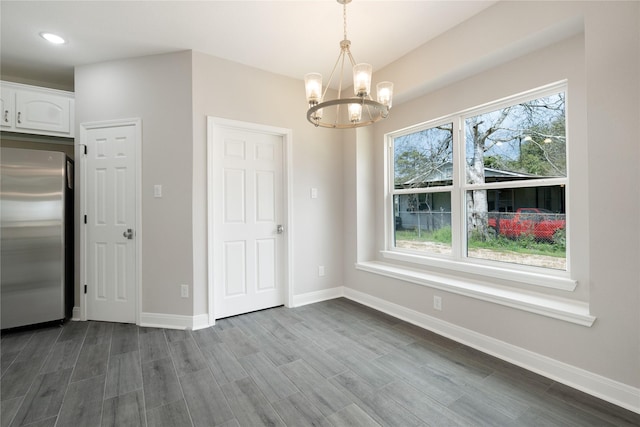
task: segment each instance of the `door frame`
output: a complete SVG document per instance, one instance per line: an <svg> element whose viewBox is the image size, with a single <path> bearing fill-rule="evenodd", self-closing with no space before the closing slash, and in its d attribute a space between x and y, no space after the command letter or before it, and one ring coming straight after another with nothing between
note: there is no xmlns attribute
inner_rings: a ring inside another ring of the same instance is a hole
<svg viewBox="0 0 640 427"><path fill-rule="evenodd" d="M87 145L87 131L95 129L128 126L135 126L135 168L135 207L136 211L134 228L135 232L134 249L136 260L134 268L135 272L134 294L136 299L135 308L135 319L136 325L140 325L140 317L142 309L141 268L142 252L142 202L141 198L142 192L142 127L140 118L133 118L129 119L122 119L80 123L80 137L76 152L80 154L76 160L80 167L80 173L76 175L80 182L78 194L80 198L79 204L81 208L80 217L80 298L80 320L86 321L88 317L86 295L84 288L88 282L87 259L87 226L81 219L87 213L87 156L84 150Z"/></svg>
<svg viewBox="0 0 640 427"><path fill-rule="evenodd" d="M293 307L293 259L292 204L290 199L292 194L292 175L291 171L292 147L292 130L290 129L234 120L211 116L207 116L207 205L208 209L207 216L207 229L208 307L209 325L215 325L215 310L214 297L215 293L214 272L214 235L213 226L214 222L213 207L214 197L218 189L214 188L213 178L214 156L213 149L215 129L235 129L243 131L251 131L280 136L283 142L282 158L283 196L283 217L282 222L285 229L284 236L284 252L283 260L285 264L283 269L284 273L283 283L284 287L284 303L286 307Z"/></svg>

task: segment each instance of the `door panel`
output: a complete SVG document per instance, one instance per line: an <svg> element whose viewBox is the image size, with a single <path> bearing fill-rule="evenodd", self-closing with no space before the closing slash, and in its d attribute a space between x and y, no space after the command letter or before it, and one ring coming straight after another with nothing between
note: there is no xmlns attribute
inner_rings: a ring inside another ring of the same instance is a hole
<svg viewBox="0 0 640 427"><path fill-rule="evenodd" d="M224 222L228 224L233 223L243 224L245 221L245 200L246 196L245 185L245 171L239 170L232 170L226 169L224 172L224 198L223 202L225 215L224 218Z"/></svg>
<svg viewBox="0 0 640 427"><path fill-rule="evenodd" d="M224 297L230 297L243 296L247 295L246 288L246 245L244 241L225 242L224 263Z"/></svg>
<svg viewBox="0 0 640 427"><path fill-rule="evenodd" d="M271 290L276 288L276 279L277 273L274 268L276 264L276 254L277 244L276 239L272 238L268 239L264 239L256 240L256 266L257 280L256 287L257 291Z"/></svg>
<svg viewBox="0 0 640 427"><path fill-rule="evenodd" d="M278 233L278 225L282 224L284 215L283 182L283 136L235 128L215 127L212 143L213 167L211 171L213 175L213 255L214 271L213 278L215 317L220 318L284 304L284 236Z"/></svg>
<svg viewBox="0 0 640 427"><path fill-rule="evenodd" d="M87 219L86 229L87 241L86 269L87 293L86 298L88 319L95 320L136 323L136 272L135 229L131 240L127 235L127 230L134 228L136 213L136 140L137 131L135 125L122 125L119 126L90 128L86 131L83 142L87 145L85 194L86 199Z"/></svg>
<svg viewBox="0 0 640 427"><path fill-rule="evenodd" d="M268 222L273 223L275 220L275 184L275 174L271 171L256 171L256 222Z"/></svg>

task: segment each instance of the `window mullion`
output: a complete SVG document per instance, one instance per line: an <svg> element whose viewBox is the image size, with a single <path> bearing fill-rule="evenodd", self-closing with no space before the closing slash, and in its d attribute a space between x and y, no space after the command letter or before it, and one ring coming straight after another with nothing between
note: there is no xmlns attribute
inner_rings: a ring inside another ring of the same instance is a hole
<svg viewBox="0 0 640 427"><path fill-rule="evenodd" d="M466 227L463 220L464 214L464 192L461 188L464 182L465 167L464 162L465 157L464 146L463 119L457 116L454 120L457 131L453 132L453 187L451 191L452 217L452 254L454 259L460 259L465 256L463 248L466 248L465 234Z"/></svg>
<svg viewBox="0 0 640 427"><path fill-rule="evenodd" d="M394 171L393 138L387 136L385 142L385 165L388 172L384 177L385 181L384 184L386 189L385 194L386 194L384 215L385 233L385 248L390 248L394 246L395 226L395 214L396 216L394 200L395 198L393 179L395 171Z"/></svg>

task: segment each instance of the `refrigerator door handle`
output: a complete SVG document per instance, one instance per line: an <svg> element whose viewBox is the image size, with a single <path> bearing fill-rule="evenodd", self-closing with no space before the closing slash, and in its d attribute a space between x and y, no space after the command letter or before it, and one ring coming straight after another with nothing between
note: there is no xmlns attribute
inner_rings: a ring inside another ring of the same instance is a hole
<svg viewBox="0 0 640 427"><path fill-rule="evenodd" d="M123 237L127 238L128 239L133 239L133 230L129 228L124 232L123 233Z"/></svg>

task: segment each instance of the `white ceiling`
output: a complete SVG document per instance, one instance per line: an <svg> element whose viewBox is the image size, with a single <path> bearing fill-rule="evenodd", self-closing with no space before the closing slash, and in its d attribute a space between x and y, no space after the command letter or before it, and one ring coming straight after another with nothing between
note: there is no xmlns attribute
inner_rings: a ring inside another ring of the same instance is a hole
<svg viewBox="0 0 640 427"><path fill-rule="evenodd" d="M14 1L1 0L0 4L1 28L0 61L3 75L73 87L73 66L103 61L190 49L301 80L306 72L320 71L327 79L339 52L339 43L343 36L342 6L334 0L245 1ZM352 41L351 49L356 61L372 63L375 72L417 47L492 5L497 0L445 1L424 0L404 1L353 0L347 7L348 38ZM58 33L69 41L66 45L52 46L38 36L43 31Z"/></svg>

